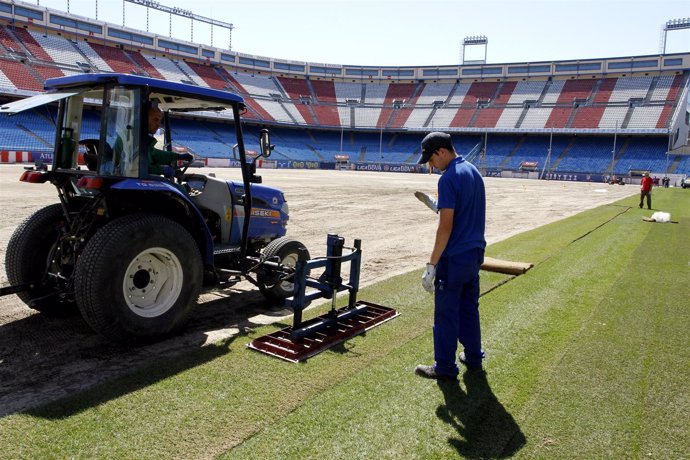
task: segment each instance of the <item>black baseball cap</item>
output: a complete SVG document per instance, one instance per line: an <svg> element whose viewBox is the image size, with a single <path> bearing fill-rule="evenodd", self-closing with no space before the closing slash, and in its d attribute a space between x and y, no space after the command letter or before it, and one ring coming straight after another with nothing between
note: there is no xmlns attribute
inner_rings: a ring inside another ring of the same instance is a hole
<svg viewBox="0 0 690 460"><path fill-rule="evenodd" d="M434 152L441 148L445 148L451 151L454 151L454 149L450 135L442 132L432 132L425 136L421 143L421 154L417 163L419 164L423 164L427 163Z"/></svg>

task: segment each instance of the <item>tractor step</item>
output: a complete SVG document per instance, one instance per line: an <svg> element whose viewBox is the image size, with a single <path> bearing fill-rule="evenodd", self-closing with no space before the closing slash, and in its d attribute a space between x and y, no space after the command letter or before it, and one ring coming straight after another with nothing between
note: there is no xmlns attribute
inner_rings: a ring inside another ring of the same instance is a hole
<svg viewBox="0 0 690 460"><path fill-rule="evenodd" d="M225 255L235 254L239 254L241 250L240 246L234 245L217 245L214 249L214 256Z"/></svg>
<svg viewBox="0 0 690 460"><path fill-rule="evenodd" d="M290 327L281 330L258 338L247 344L249 348L292 362L301 362L350 338L360 334L399 315L394 309L363 301L358 301L353 308L345 307L330 313L325 314L302 323L300 329L295 331Z"/></svg>

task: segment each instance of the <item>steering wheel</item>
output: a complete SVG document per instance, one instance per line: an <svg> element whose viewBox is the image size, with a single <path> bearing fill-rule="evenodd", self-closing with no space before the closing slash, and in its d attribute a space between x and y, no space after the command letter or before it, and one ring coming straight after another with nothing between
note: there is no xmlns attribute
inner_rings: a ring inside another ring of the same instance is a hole
<svg viewBox="0 0 690 460"><path fill-rule="evenodd" d="M178 161L174 162L175 166L175 179L176 179L178 183L182 184L184 176L189 167L194 160L190 161L180 160L183 164L182 166L178 166Z"/></svg>
<svg viewBox="0 0 690 460"><path fill-rule="evenodd" d="M86 153L84 153L84 160L88 169L94 172L97 168L98 148L100 141L99 139L83 139L78 142L79 146L84 146L86 150Z"/></svg>

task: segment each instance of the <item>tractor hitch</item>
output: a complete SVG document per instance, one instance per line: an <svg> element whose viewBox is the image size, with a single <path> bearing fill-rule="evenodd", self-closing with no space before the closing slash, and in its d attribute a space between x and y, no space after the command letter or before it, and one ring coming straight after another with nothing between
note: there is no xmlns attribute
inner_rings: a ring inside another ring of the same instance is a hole
<svg viewBox="0 0 690 460"><path fill-rule="evenodd" d="M0 287L0 297L7 295L14 294L28 290L32 289L34 287L34 283L30 282L28 283L23 283L4 287Z"/></svg>
<svg viewBox="0 0 690 460"><path fill-rule="evenodd" d="M327 238L327 256L308 260L304 257L299 257L294 269L294 295L284 301L293 311L293 326L253 340L247 347L293 362L302 361L384 322L399 315L394 309L367 302L356 300L359 287L361 260L361 240L354 240L354 247L345 247L344 238L330 233ZM331 308L328 313L306 321L302 317L303 311L310 302L320 298L331 299ZM344 291L348 291L348 306L337 310L337 294ZM349 280L344 284L342 276L343 263L349 262ZM310 271L324 268L323 274L317 279L309 276Z"/></svg>

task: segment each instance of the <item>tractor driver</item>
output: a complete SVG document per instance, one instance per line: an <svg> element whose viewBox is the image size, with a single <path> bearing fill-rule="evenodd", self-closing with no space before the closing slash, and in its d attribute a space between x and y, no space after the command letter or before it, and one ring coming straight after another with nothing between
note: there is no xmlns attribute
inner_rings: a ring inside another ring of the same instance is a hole
<svg viewBox="0 0 690 460"><path fill-rule="evenodd" d="M154 136L155 132L160 128L163 115L156 101L150 101L148 105L148 147L147 151L149 166L148 170L150 174L155 174L168 176L172 176L169 165L174 161L181 160L191 162L194 158L192 154L188 153L178 153L157 149L155 146L157 141Z"/></svg>

